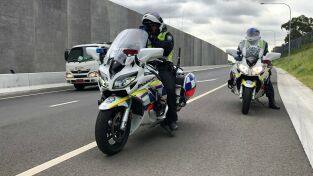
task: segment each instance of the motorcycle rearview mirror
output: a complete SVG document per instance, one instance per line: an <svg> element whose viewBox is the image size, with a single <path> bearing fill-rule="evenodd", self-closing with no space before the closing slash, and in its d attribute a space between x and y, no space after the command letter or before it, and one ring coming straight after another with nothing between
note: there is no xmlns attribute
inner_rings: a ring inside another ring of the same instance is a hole
<svg viewBox="0 0 313 176"><path fill-rule="evenodd" d="M227 60L229 65L233 65L237 62L236 61L234 58L235 57L231 57L229 55Z"/></svg>
<svg viewBox="0 0 313 176"><path fill-rule="evenodd" d="M69 56L69 50L65 50L64 54L64 58L66 62L67 61Z"/></svg>
<svg viewBox="0 0 313 176"><path fill-rule="evenodd" d="M140 50L138 56L139 61L144 63L150 61L163 57L163 55L164 49L162 48L144 48Z"/></svg>
<svg viewBox="0 0 313 176"><path fill-rule="evenodd" d="M97 60L99 60L100 56L99 55L101 54L97 53L97 49L98 49L100 48L90 47L86 47L86 53L94 59Z"/></svg>
<svg viewBox="0 0 313 176"><path fill-rule="evenodd" d="M237 57L238 53L237 55L237 50L233 49L226 49L226 53L234 57Z"/></svg>
<svg viewBox="0 0 313 176"><path fill-rule="evenodd" d="M272 61L277 59L281 57L281 53L270 52L272 53L267 53L265 57L263 57L263 60L267 60Z"/></svg>

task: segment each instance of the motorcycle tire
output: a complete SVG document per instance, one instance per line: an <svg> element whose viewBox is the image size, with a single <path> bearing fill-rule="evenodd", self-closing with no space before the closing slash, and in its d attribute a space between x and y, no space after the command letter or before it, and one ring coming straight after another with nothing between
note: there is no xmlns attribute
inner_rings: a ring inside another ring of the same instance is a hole
<svg viewBox="0 0 313 176"><path fill-rule="evenodd" d="M253 89L247 87L243 87L242 100L242 113L244 114L248 114L249 111L252 98Z"/></svg>
<svg viewBox="0 0 313 176"><path fill-rule="evenodd" d="M104 153L108 155L113 155L121 151L125 145L128 139L130 131L131 124L131 120L129 119L126 125L126 127L124 131L120 130L120 126L122 118L121 118L117 120L117 125L116 126L114 120L116 116L120 113L122 117L125 110L125 108L119 108L121 107L107 110L101 110L98 115L96 122L95 129L95 137L98 148ZM114 138L118 138L116 137L120 138L118 140L114 140ZM116 143L111 144L112 140ZM118 135L116 134L114 133L118 133Z"/></svg>

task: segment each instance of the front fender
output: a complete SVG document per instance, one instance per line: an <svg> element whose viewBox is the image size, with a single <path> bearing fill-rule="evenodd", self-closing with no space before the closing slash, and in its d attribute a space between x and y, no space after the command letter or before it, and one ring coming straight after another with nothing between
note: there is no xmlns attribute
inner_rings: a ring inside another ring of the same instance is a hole
<svg viewBox="0 0 313 176"><path fill-rule="evenodd" d="M122 106L127 108L129 103L128 104L129 97L121 97L115 96L111 96L107 98L99 105L99 110L106 110L111 109L117 106Z"/></svg>
<svg viewBox="0 0 313 176"><path fill-rule="evenodd" d="M256 85L256 81L254 81L246 80L242 79L242 85L249 88L254 88Z"/></svg>

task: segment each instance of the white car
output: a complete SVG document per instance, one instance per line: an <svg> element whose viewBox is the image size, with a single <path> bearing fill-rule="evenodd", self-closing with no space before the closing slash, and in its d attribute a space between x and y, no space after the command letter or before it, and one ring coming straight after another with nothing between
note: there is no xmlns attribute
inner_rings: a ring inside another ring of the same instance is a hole
<svg viewBox="0 0 313 176"><path fill-rule="evenodd" d="M74 86L77 90L81 90L85 88L85 86L93 85L97 85L98 81L98 73L99 65L104 61L100 60L103 59L106 52L109 49L110 45L109 43L103 43L99 44L95 43L96 44L85 44L74 46L69 50L65 51L64 55L66 62L66 81L69 83L74 84ZM101 55L99 60L96 60L90 56L86 53L86 47L91 47L100 48L104 50L104 53L102 57Z"/></svg>

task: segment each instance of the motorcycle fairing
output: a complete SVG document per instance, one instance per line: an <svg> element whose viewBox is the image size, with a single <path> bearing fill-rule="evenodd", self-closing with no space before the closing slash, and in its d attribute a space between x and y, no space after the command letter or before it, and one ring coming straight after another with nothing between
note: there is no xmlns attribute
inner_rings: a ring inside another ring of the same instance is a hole
<svg viewBox="0 0 313 176"><path fill-rule="evenodd" d="M141 89L143 90L139 90L132 93L131 96L135 98L141 102L146 111L149 106L150 105L156 100L154 95L148 90L146 89Z"/></svg>
<svg viewBox="0 0 313 176"><path fill-rule="evenodd" d="M256 81L254 81L246 80L242 79L242 85L249 88L254 88L256 85Z"/></svg>
<svg viewBox="0 0 313 176"><path fill-rule="evenodd" d="M128 107L127 99L128 101L129 99L129 97L121 97L115 96L111 96L107 98L99 105L99 110L106 110L111 109L117 106L121 106Z"/></svg>

